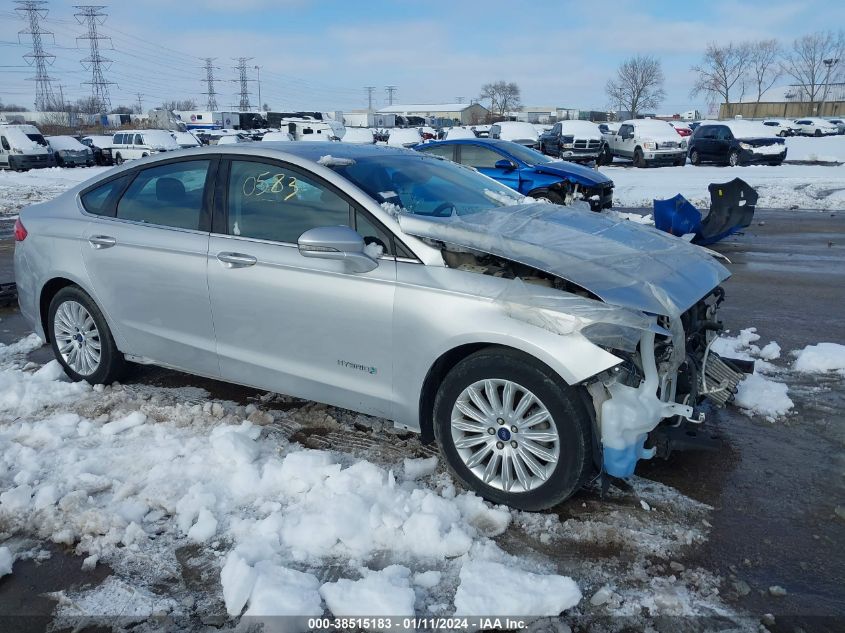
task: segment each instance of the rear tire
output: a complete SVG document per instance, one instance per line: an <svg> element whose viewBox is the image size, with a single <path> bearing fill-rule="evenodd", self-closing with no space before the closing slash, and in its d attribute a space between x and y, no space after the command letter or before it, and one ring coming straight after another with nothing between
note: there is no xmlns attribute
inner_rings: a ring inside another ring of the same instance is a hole
<svg viewBox="0 0 845 633"><path fill-rule="evenodd" d="M645 168L647 165L645 161L643 153L641 149L637 148L634 153L633 162L634 166L638 168Z"/></svg>
<svg viewBox="0 0 845 633"><path fill-rule="evenodd" d="M67 286L56 293L51 302L48 313L49 334L54 355L70 378L75 381L85 380L91 384L109 384L120 378L125 372L127 363L122 353L118 350L103 314L88 294L76 286Z"/></svg>
<svg viewBox="0 0 845 633"><path fill-rule="evenodd" d="M592 470L590 418L575 388L567 386L547 367L513 350L488 348L470 355L453 368L440 385L434 404L434 430L443 458L453 475L466 486L488 500L522 510L535 511L552 507L566 500L584 485ZM479 404L489 406L485 413Z"/></svg>
<svg viewBox="0 0 845 633"><path fill-rule="evenodd" d="M690 162L695 166L700 166L701 162L701 158L698 150L693 149L690 153Z"/></svg>

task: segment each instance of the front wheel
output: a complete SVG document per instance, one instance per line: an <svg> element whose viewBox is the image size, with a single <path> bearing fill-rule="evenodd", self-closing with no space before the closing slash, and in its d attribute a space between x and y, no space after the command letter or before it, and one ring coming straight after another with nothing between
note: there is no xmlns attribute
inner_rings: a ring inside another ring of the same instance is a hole
<svg viewBox="0 0 845 633"><path fill-rule="evenodd" d="M565 205L565 200L563 196L556 192L550 191L544 191L530 194L531 197L542 200L547 200L553 204L561 205Z"/></svg>
<svg viewBox="0 0 845 633"><path fill-rule="evenodd" d="M567 386L547 367L512 350L488 348L465 358L449 372L440 387L434 404L434 431L446 464L456 478L488 500L523 510L536 511L557 505L575 493L586 481L591 471L591 422L582 402L574 388Z"/></svg>
<svg viewBox="0 0 845 633"><path fill-rule="evenodd" d="M115 157L114 161L116 165L121 166L124 162L124 160L121 154L118 153Z"/></svg>
<svg viewBox="0 0 845 633"><path fill-rule="evenodd" d="M822 132L820 129L816 129L814 135L816 137L820 137L822 136Z"/></svg>
<svg viewBox="0 0 845 633"><path fill-rule="evenodd" d="M126 367L125 358L117 348L105 319L98 307L86 293L76 286L69 286L60 290L53 298L50 304L48 315L51 343L55 357L63 367L68 376L75 381L84 380L92 384L108 384L120 378Z"/></svg>
<svg viewBox="0 0 845 633"><path fill-rule="evenodd" d="M733 167L738 166L740 162L740 155L738 151L732 150L728 156L728 164Z"/></svg>
<svg viewBox="0 0 845 633"><path fill-rule="evenodd" d="M637 148L634 153L633 162L634 166L638 168L645 168L646 164L643 153L641 149Z"/></svg>

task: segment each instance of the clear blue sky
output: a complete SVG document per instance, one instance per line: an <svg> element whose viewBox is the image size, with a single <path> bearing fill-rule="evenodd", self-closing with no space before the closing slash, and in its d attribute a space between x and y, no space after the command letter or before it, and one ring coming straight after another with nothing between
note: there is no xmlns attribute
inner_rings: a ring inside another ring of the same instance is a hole
<svg viewBox="0 0 845 633"><path fill-rule="evenodd" d="M692 79L689 70L708 42L776 37L787 44L802 33L845 26L845 2L830 0L705 1L685 3L661 1L568 2L561 0L463 2L459 0L394 1L286 0L123 0L109 4L101 33L112 37L114 49L102 53L114 60L105 77L117 84L111 87L112 106L133 103L141 92L145 110L167 98L193 98L203 104L202 57L215 56L219 106L238 103L232 56L255 57L249 65L252 79L258 76L252 65L261 65L262 99L275 109L300 108L328 110L366 107L365 85L376 86L376 105L384 104L386 85L398 85L396 101L430 103L477 97L482 83L502 79L519 83L525 104L604 109L608 105L603 86L621 60L635 53L653 54L663 61L667 96L660 112L677 112L704 105L688 96ZM56 33L44 41L57 58L50 72L70 100L89 94L80 60L87 55L86 42L74 39L84 31L75 19L72 1L51 0L44 28ZM17 32L26 25L17 17L12 0L0 0L0 100L32 106L34 87L22 57L28 45L17 45ZM258 103L257 83L251 83L252 104Z"/></svg>

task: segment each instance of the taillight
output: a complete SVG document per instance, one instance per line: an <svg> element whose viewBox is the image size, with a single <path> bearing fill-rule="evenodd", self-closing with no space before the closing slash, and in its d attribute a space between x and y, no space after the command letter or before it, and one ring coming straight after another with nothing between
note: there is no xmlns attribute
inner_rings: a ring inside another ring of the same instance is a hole
<svg viewBox="0 0 845 633"><path fill-rule="evenodd" d="M15 241L19 242L24 241L28 234L26 229L19 218L17 218L14 227L14 233Z"/></svg>

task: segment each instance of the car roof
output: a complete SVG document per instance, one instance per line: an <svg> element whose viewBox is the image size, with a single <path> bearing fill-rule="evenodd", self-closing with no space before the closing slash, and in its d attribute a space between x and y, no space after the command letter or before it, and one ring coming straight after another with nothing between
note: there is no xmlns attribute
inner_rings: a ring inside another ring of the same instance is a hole
<svg viewBox="0 0 845 633"><path fill-rule="evenodd" d="M467 144L486 145L499 148L505 151L515 143L511 141L500 139L484 138L480 138L475 138L446 139L438 141L434 141L422 144L417 147L426 147L430 145L445 145L449 144L453 145L460 144Z"/></svg>

